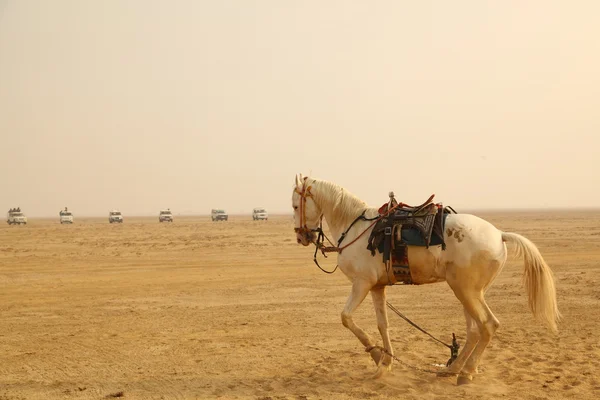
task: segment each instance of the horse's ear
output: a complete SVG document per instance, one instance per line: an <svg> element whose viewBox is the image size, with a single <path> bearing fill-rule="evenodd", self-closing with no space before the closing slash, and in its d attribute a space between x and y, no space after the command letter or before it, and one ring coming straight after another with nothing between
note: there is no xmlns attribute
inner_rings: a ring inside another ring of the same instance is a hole
<svg viewBox="0 0 600 400"><path fill-rule="evenodd" d="M296 174L295 179L295 183L296 187L302 186L301 185L301 180L300 176L301 176L300 174Z"/></svg>

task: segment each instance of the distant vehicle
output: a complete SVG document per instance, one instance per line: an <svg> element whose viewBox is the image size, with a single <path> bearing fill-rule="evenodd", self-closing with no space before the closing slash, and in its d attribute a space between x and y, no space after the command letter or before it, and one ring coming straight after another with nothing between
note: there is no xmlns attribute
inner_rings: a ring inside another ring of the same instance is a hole
<svg viewBox="0 0 600 400"><path fill-rule="evenodd" d="M109 223L123 223L123 218L121 212L117 210L114 210L109 212Z"/></svg>
<svg viewBox="0 0 600 400"><path fill-rule="evenodd" d="M69 212L66 206L65 209L60 211L59 213L60 223L63 224L73 224L73 216L71 212Z"/></svg>
<svg viewBox="0 0 600 400"><path fill-rule="evenodd" d="M160 210L159 215L159 222L173 222L173 216L169 208L165 210Z"/></svg>
<svg viewBox="0 0 600 400"><path fill-rule="evenodd" d="M12 209L12 208L8 210L7 217L7 222L9 225L18 224L18 225L23 224L27 224L27 218L21 210L20 207L19 207Z"/></svg>
<svg viewBox="0 0 600 400"><path fill-rule="evenodd" d="M212 221L218 221L222 220L227 221L228 219L228 215L225 210L221 209L212 209L211 212L211 217Z"/></svg>
<svg viewBox="0 0 600 400"><path fill-rule="evenodd" d="M253 220L268 220L268 214L265 208L254 208L252 214Z"/></svg>

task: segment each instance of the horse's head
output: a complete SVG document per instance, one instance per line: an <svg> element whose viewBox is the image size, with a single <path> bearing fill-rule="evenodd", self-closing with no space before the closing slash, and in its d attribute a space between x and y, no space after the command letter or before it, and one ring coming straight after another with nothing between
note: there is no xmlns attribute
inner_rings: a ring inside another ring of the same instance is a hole
<svg viewBox="0 0 600 400"><path fill-rule="evenodd" d="M312 190L313 180L307 177L302 177L302 175L296 175L295 186L292 197L292 203L294 211L295 230L297 238L297 242L307 246L315 241L321 219L322 212L314 200Z"/></svg>

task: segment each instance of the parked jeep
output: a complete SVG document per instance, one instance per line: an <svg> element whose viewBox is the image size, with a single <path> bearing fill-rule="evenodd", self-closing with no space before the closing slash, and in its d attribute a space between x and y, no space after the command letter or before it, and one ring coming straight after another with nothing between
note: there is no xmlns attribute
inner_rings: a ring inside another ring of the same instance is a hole
<svg viewBox="0 0 600 400"><path fill-rule="evenodd" d="M159 213L159 222L173 222L173 216L169 208L165 210L161 210Z"/></svg>
<svg viewBox="0 0 600 400"><path fill-rule="evenodd" d="M13 209L13 208L9 209L8 213L7 214L7 222L9 225L18 224L18 225L23 224L27 224L27 218L21 210L20 207L18 207Z"/></svg>
<svg viewBox="0 0 600 400"><path fill-rule="evenodd" d="M73 216L71 212L69 212L66 206L65 209L60 211L59 213L60 223L63 224L73 224Z"/></svg>
<svg viewBox="0 0 600 400"><path fill-rule="evenodd" d="M109 223L123 223L123 218L121 212L117 210L114 210L109 212Z"/></svg>
<svg viewBox="0 0 600 400"><path fill-rule="evenodd" d="M254 208L252 214L253 220L268 220L268 214L265 208Z"/></svg>
<svg viewBox="0 0 600 400"><path fill-rule="evenodd" d="M227 221L228 219L228 215L225 210L219 209L212 209L211 212L211 217L212 221L218 221L222 220Z"/></svg>

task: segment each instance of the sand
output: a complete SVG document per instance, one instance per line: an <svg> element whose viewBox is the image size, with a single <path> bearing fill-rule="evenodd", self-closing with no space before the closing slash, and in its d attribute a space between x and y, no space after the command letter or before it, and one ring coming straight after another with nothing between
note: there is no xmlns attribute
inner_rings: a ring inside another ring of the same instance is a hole
<svg viewBox="0 0 600 400"><path fill-rule="evenodd" d="M76 218L74 226L61 226L57 220L30 219L28 226L0 226L0 399L97 399L123 397L129 399L433 399L528 399L600 399L600 211L478 213L503 230L521 233L535 242L556 274L559 306L564 318L557 336L532 319L521 282L522 263L513 256L486 296L501 325L482 361L481 370L470 386L456 386L456 378L440 378L396 363L392 374L380 380L371 379L375 366L356 338L340 324L340 314L351 286L341 272L326 276L312 264L312 249L296 245L291 216L272 217L269 221L253 222L249 216L232 217L228 222L211 223L209 218L176 218L174 224L159 224L156 218L126 218L123 225L111 225L104 219ZM464 344L465 330L462 308L445 282L426 286L396 286L388 289L388 300L420 325L449 342L453 331ZM449 352L391 314L391 336L398 356L406 363L419 368L432 368L447 361ZM355 315L356 322L378 338L372 304L368 297ZM324 267L334 267L333 259L323 261Z"/></svg>

